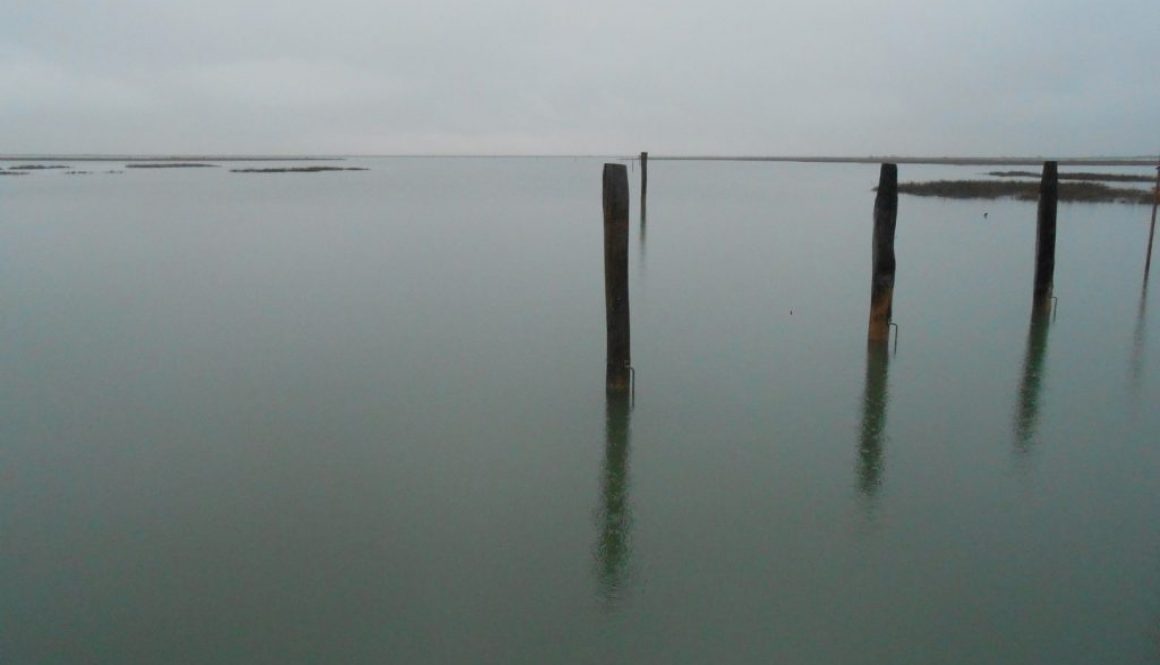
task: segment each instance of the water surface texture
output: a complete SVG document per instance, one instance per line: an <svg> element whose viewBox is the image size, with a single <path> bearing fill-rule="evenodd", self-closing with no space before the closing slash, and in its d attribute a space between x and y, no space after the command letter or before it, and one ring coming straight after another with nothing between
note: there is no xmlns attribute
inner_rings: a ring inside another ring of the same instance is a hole
<svg viewBox="0 0 1160 665"><path fill-rule="evenodd" d="M356 663L1156 663L1160 658L1160 307L1142 282L1148 211L1141 206L1075 204L1059 206L1054 316L1031 317L1035 203L900 198L894 309L898 347L867 349L874 166L650 161L648 220L633 201L630 269L635 400L605 400L600 159L348 159L370 171L308 174L232 174L227 168L134 170L69 177L50 171L0 180L0 652L10 665L94 663L241 664ZM970 178L983 169L903 166L900 178Z"/></svg>

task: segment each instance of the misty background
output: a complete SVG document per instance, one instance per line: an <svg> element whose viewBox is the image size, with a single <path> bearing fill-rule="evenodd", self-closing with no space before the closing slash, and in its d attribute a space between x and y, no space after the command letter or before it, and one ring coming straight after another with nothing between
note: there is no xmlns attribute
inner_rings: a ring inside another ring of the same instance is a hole
<svg viewBox="0 0 1160 665"><path fill-rule="evenodd" d="M1160 40L1160 3L1153 1L983 0L954 4L923 1L648 2L492 0L488 2L335 0L331 2L226 0L173 1L7 0L0 8L0 153L600 154L649 150L659 154L1151 155L1160 149L1160 95L1155 62Z"/></svg>

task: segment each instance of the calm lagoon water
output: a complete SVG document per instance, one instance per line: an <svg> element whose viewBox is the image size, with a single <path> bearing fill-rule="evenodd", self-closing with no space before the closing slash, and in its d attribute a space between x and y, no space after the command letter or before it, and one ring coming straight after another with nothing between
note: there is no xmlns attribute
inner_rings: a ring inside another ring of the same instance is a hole
<svg viewBox="0 0 1160 665"><path fill-rule="evenodd" d="M896 351L866 350L874 165L651 162L647 223L632 222L631 295L636 395L630 406L605 402L600 159L349 159L371 171L315 174L230 174L228 168L141 170L73 177L50 171L0 181L0 655L11 665L71 663L1156 663L1160 656L1160 306L1141 282L1149 211L1139 206L1071 204L1059 208L1054 318L1030 320L1035 204L901 198L897 233ZM901 179L971 177L985 168L901 166Z"/></svg>

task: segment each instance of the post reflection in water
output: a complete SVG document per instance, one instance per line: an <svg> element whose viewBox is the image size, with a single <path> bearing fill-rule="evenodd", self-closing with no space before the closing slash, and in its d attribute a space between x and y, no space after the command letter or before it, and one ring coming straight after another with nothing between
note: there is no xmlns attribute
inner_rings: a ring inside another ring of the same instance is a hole
<svg viewBox="0 0 1160 665"><path fill-rule="evenodd" d="M1134 330L1130 364L1130 387L1133 400L1138 400L1141 386L1144 345L1146 333L1146 311L1148 282L1146 276L1143 282L1138 308L1137 318Z"/></svg>
<svg viewBox="0 0 1160 665"><path fill-rule="evenodd" d="M882 460L884 432L886 416L889 355L887 341L872 341L868 345L858 466L858 481L860 491L868 498L873 498L881 486L883 466Z"/></svg>
<svg viewBox="0 0 1160 665"><path fill-rule="evenodd" d="M1042 380L1045 373L1044 362L1047 348L1051 309L1037 307L1032 310L1021 382L1019 388L1015 421L1016 450L1021 454L1028 454L1038 422L1038 405Z"/></svg>
<svg viewBox="0 0 1160 665"><path fill-rule="evenodd" d="M600 597L606 602L614 604L622 598L626 583L630 551L631 516L628 493L628 470L630 399L628 395L609 394L607 398L606 409L606 440L601 482L601 504L598 513L599 539L594 553L598 579Z"/></svg>
<svg viewBox="0 0 1160 665"><path fill-rule="evenodd" d="M639 254L641 269L643 270L645 264L646 244L646 234L647 226L644 212L642 209L639 233Z"/></svg>

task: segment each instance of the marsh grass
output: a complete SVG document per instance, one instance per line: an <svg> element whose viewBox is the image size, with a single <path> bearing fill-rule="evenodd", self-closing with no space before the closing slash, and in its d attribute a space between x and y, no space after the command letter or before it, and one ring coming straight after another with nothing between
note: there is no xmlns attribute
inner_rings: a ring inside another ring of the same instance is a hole
<svg viewBox="0 0 1160 665"><path fill-rule="evenodd" d="M1057 175L1059 180L1069 180L1103 182L1135 182L1150 183L1155 181L1155 177L1136 174L1113 174L1082 172L1075 172L1065 173L1061 172ZM987 175L998 177L1040 178L1042 174L1029 171L991 171Z"/></svg>
<svg viewBox="0 0 1160 665"><path fill-rule="evenodd" d="M173 162L171 163L153 163L125 164L125 168L143 169L150 168L156 169L165 168L217 168L217 164L183 162Z"/></svg>
<svg viewBox="0 0 1160 665"><path fill-rule="evenodd" d="M332 171L367 171L367 168L355 167L308 166L306 167L291 167L231 169L231 173L312 173Z"/></svg>
<svg viewBox="0 0 1160 665"><path fill-rule="evenodd" d="M1039 199L1039 182L1007 181L941 180L922 182L905 182L898 185L898 192L911 195L959 199L990 199L1009 198L1032 201ZM1149 190L1126 188L1115 188L1092 182L1069 182L1060 184L1058 188L1058 200L1065 202L1096 202L1142 204L1152 204L1155 194Z"/></svg>

